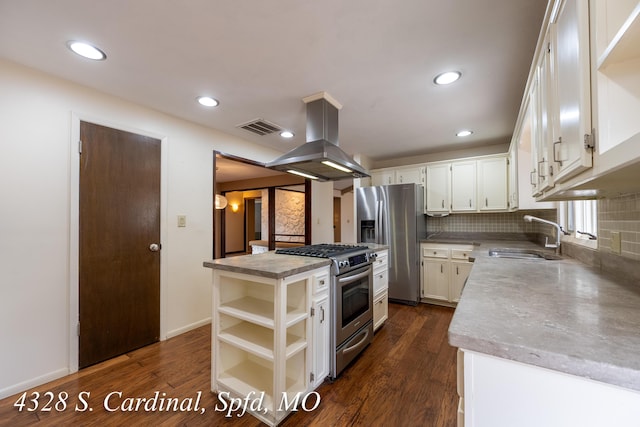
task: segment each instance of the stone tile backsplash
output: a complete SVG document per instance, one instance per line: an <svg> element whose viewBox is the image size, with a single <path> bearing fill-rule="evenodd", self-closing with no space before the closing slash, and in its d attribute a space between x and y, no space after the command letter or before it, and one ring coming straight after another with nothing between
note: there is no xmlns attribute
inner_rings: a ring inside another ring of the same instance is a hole
<svg viewBox="0 0 640 427"><path fill-rule="evenodd" d="M598 201L598 250L607 253L612 253L611 246L611 240L612 232L620 232L621 240L621 247L622 251L620 256L636 260L640 260L640 193L634 193L620 196L615 198L603 199Z"/></svg>

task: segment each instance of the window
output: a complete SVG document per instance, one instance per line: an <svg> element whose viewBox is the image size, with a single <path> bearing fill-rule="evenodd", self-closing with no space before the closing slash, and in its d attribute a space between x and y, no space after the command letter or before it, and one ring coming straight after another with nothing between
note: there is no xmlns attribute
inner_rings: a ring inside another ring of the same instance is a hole
<svg viewBox="0 0 640 427"><path fill-rule="evenodd" d="M567 231L571 233L573 237L585 239L595 240L597 233L597 200L577 200L575 201L560 202L559 209L560 225Z"/></svg>

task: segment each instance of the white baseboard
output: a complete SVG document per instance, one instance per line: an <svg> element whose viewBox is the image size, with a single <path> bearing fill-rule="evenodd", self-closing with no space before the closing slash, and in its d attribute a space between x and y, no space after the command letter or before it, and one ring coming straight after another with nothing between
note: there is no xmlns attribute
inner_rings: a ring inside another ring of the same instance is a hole
<svg viewBox="0 0 640 427"><path fill-rule="evenodd" d="M0 389L0 400L10 396L30 389L65 376L70 373L68 368L63 368L32 379Z"/></svg>
<svg viewBox="0 0 640 427"><path fill-rule="evenodd" d="M189 331L197 328L211 323L212 318L208 317L199 321L171 331L167 332L167 335L165 339L168 339L179 335Z"/></svg>

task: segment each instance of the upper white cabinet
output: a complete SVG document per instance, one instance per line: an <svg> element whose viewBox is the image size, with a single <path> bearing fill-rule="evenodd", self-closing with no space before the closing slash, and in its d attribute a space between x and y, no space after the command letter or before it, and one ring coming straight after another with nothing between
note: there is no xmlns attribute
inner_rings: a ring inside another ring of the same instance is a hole
<svg viewBox="0 0 640 427"><path fill-rule="evenodd" d="M427 164L426 169L426 212L432 214L442 214L449 213L450 207L450 163L435 163L433 164Z"/></svg>
<svg viewBox="0 0 640 427"><path fill-rule="evenodd" d="M476 160L468 160L466 161L456 161L451 164L451 212L477 211L477 164Z"/></svg>
<svg viewBox="0 0 640 427"><path fill-rule="evenodd" d="M531 115L531 163L530 174L531 192L538 201L547 201L605 197L622 193L640 191L640 52L640 2L636 0L553 0L548 9L530 72L518 122L522 124L525 114Z"/></svg>
<svg viewBox="0 0 640 427"><path fill-rule="evenodd" d="M597 88L597 103L598 139L597 150L600 155L620 144L640 136L640 121L638 115L640 108L640 3L636 0L600 0L591 2L593 16L592 23L596 30L594 40L595 71Z"/></svg>
<svg viewBox="0 0 640 427"><path fill-rule="evenodd" d="M497 156L499 157L487 158L478 160L477 165L478 189L478 207L480 211L487 211L506 210L508 207L508 177L507 156Z"/></svg>
<svg viewBox="0 0 640 427"><path fill-rule="evenodd" d="M410 183L424 185L425 179L424 173L425 175L424 167L420 165L413 166L381 169L371 171L371 178L372 186Z"/></svg>
<svg viewBox="0 0 640 427"><path fill-rule="evenodd" d="M508 156L507 186L508 190L508 202L509 210L512 211L517 210L519 206L519 193L518 188L519 184L518 173L518 144L513 142L512 142L509 149Z"/></svg>
<svg viewBox="0 0 640 427"><path fill-rule="evenodd" d="M433 215L440 215L450 213L479 212L486 211L505 211L509 209L508 196L508 168L507 153L494 155L463 159L447 162L426 163L426 213Z"/></svg>
<svg viewBox="0 0 640 427"><path fill-rule="evenodd" d="M557 168L554 172L554 181L561 182L592 166L591 88L590 84L589 25L588 3L583 0L563 0L560 4L555 20L550 29L552 55L553 63L550 67L550 83L556 91L557 115L559 132L558 139L552 142L553 161Z"/></svg>

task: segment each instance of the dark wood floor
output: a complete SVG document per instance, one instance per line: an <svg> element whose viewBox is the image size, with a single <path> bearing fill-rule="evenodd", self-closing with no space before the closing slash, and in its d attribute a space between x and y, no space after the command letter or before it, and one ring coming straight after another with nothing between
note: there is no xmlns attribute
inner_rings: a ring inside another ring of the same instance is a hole
<svg viewBox="0 0 640 427"><path fill-rule="evenodd" d="M259 426L260 422L250 415L228 418L213 409L221 402L210 390L210 326L205 326L165 341L151 345L28 391L24 410L20 412L14 405L21 394L0 400L0 426L23 426L35 424L40 426L63 425L209 426L216 425ZM376 334L373 344L332 384L326 382L317 390L321 397L321 404L312 412L297 412L285 419L281 426L455 426L457 405L456 384L456 349L447 344L447 330L453 314L453 309L422 304L416 307L390 304L388 321ZM122 391L122 397L152 397L156 391L169 397L197 399L197 393L201 392L200 406L206 410L204 414L192 412L107 412L103 406L104 396L113 391ZM40 393L38 410L29 413L25 408L33 408L33 392ZM51 397L45 392L52 392L54 397L49 413L41 410ZM78 398L80 392L93 410L79 411L85 405ZM67 393L66 405L58 400L63 392Z"/></svg>

